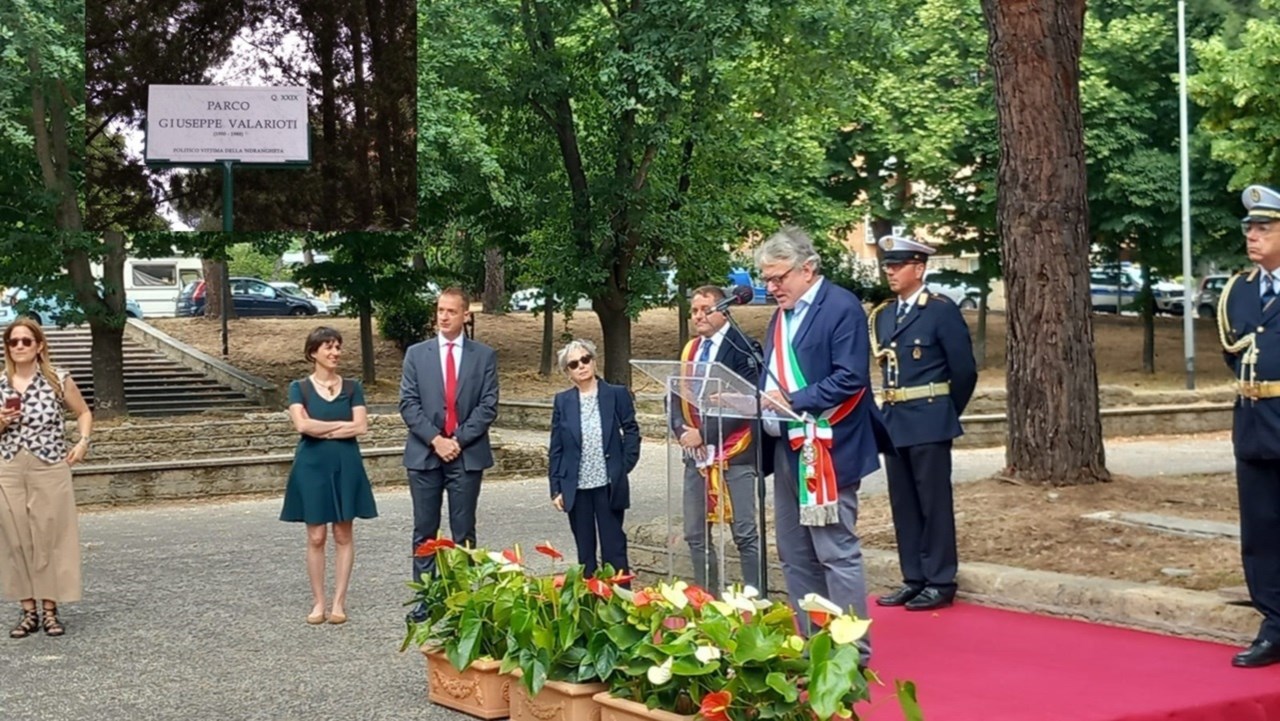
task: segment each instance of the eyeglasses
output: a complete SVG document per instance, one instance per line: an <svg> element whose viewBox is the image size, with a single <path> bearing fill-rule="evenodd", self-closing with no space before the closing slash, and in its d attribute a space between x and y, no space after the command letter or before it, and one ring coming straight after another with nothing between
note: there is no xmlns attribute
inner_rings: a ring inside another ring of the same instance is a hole
<svg viewBox="0 0 1280 721"><path fill-rule="evenodd" d="M793 267L781 274L776 276L761 276L761 280L766 286L770 285L779 286L796 268Z"/></svg>
<svg viewBox="0 0 1280 721"><path fill-rule="evenodd" d="M568 361L566 365L569 370L576 370L580 365L583 366L589 365L593 360L593 356L589 354L586 354L577 359Z"/></svg>
<svg viewBox="0 0 1280 721"><path fill-rule="evenodd" d="M35 339L28 337L12 337L7 340L7 345L12 348L23 347L33 347L36 343Z"/></svg>

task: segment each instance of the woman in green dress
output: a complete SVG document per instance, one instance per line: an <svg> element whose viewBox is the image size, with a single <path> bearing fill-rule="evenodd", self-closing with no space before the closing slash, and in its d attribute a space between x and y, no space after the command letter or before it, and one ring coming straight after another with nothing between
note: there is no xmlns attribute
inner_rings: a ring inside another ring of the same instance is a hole
<svg viewBox="0 0 1280 721"><path fill-rule="evenodd" d="M342 335L333 328L318 327L308 335L304 356L314 364L313 374L290 384L288 410L293 426L301 434L285 493L280 520L306 523L308 541L306 563L315 606L305 620L310 624L341 624L347 620L345 608L347 590L354 562L353 519L377 517L375 501L356 438L368 432L366 400L359 381L344 379L336 372L342 351ZM328 524L332 524L335 547L335 588L331 607L326 615L325 575Z"/></svg>

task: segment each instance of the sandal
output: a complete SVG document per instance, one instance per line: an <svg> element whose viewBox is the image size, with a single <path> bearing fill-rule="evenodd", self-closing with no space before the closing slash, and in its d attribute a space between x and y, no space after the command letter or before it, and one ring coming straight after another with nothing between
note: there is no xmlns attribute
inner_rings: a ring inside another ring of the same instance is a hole
<svg viewBox="0 0 1280 721"><path fill-rule="evenodd" d="M18 624L12 628L9 634L10 638L18 639L29 636L40 628L40 616L36 609L24 609L22 611L22 616Z"/></svg>
<svg viewBox="0 0 1280 721"><path fill-rule="evenodd" d="M65 634L65 629L58 619L56 607L50 608L45 607L41 623L41 625L46 635L52 637L57 637Z"/></svg>

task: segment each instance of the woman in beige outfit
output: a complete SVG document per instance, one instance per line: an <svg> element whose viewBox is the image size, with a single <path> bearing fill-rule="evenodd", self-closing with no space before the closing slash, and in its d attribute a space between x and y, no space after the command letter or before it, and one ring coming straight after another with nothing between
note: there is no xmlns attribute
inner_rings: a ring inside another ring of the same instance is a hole
<svg viewBox="0 0 1280 721"><path fill-rule="evenodd" d="M0 378L0 496L0 587L6 600L20 600L23 612L9 636L23 639L42 628L48 636L62 636L65 630L57 615L57 604L81 599L81 567L77 515L70 467L84 458L88 450L92 421L90 410L70 375L51 366L45 335L38 324L21 317L4 330L5 372ZM80 440L69 449L65 432L65 409L76 416ZM36 600L42 599L43 616Z"/></svg>

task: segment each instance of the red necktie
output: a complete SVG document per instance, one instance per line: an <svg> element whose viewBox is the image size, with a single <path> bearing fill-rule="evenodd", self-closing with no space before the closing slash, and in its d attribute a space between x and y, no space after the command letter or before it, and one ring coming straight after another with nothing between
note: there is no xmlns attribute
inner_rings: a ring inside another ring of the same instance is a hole
<svg viewBox="0 0 1280 721"><path fill-rule="evenodd" d="M455 343L446 343L445 388L445 419L443 433L446 437L452 437L458 424L456 407L457 371L453 350Z"/></svg>

